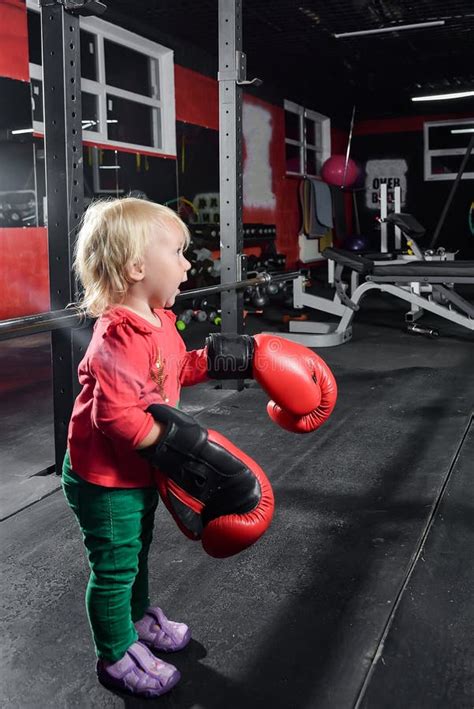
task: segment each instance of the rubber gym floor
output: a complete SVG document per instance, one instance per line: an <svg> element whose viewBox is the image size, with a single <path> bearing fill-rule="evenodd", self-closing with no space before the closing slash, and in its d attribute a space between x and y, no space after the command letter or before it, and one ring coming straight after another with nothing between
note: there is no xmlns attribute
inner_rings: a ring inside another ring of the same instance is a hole
<svg viewBox="0 0 474 709"><path fill-rule="evenodd" d="M425 320L438 326L443 335L435 341L403 332L403 307L381 297L367 301L355 320L353 341L342 346L318 351L334 371L340 389L337 406L329 422L317 432L301 437L281 430L265 415L266 396L252 381L242 393L215 388L215 382L183 390L182 405L205 425L217 429L256 459L269 476L276 494L276 511L270 531L252 548L228 560L213 560L180 533L162 504L158 509L150 558L151 601L162 606L170 617L188 622L194 635L189 647L169 658L183 673L179 686L156 702L161 707L198 709L399 709L465 709L474 705L473 620L473 511L472 462L474 454L472 336L436 318ZM16 708L149 706L155 702L126 699L103 688L95 678L95 658L83 601L88 572L79 529L63 497L58 476L48 473L52 464L52 415L49 334L0 343L0 356L4 382L1 407L2 566L2 706ZM281 313L270 312L266 318L247 317L247 331L279 330ZM207 328L195 323L184 333L188 348L202 346Z"/></svg>

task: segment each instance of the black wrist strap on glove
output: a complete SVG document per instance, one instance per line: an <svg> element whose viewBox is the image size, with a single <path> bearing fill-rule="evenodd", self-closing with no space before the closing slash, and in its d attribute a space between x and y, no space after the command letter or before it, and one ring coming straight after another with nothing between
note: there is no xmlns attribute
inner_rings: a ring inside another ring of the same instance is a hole
<svg viewBox="0 0 474 709"><path fill-rule="evenodd" d="M141 456L145 458L153 465L160 468L162 472L172 476L188 456L199 455L199 451L207 444L207 432L193 417L167 405L154 404L149 406L147 410L155 420L166 425L166 431L155 444L138 451Z"/></svg>
<svg viewBox="0 0 474 709"><path fill-rule="evenodd" d="M156 444L138 451L141 456L145 458L189 495L205 505L201 517L195 514L189 509L184 519L182 507L178 499L175 500L176 512L186 526L195 533L199 534L203 523L225 514L237 513L242 514L254 509L261 496L260 485L246 464L222 446L208 440L208 432L191 416L168 405L152 404L147 410L158 421L167 425L166 431Z"/></svg>
<svg viewBox="0 0 474 709"><path fill-rule="evenodd" d="M254 343L253 338L248 335L228 334L212 333L206 338L207 354L207 360L208 374L210 378L220 380L242 378L253 378L253 365Z"/></svg>

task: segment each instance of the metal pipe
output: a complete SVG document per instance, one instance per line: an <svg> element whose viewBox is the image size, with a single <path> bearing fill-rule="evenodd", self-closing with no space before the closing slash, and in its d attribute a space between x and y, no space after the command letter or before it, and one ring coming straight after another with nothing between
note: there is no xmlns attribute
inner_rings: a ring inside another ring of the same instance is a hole
<svg viewBox="0 0 474 709"><path fill-rule="evenodd" d="M343 178L341 189L345 188L348 164L350 156L351 145L353 133L356 109L356 105L354 103L353 107L350 125L350 128L348 140L346 152L344 169Z"/></svg>
<svg viewBox="0 0 474 709"><path fill-rule="evenodd" d="M74 328L85 325L89 322L89 318L84 318L79 312L69 309L47 312L24 317L0 321L0 341L61 329ZM225 291L242 289L272 283L294 280L300 276L300 271L271 274L264 272L255 277L236 282L189 290L179 294L175 300L182 300L209 295Z"/></svg>
<svg viewBox="0 0 474 709"><path fill-rule="evenodd" d="M219 293L230 290L238 290L256 286L285 281L294 280L300 276L300 272L292 272L280 274L271 274L264 272L255 277L235 282L222 284L184 291L177 296L176 300L182 300Z"/></svg>
<svg viewBox="0 0 474 709"><path fill-rule="evenodd" d="M41 313L30 316L0 321L0 341L11 339L18 337L53 331L59 329L76 327L86 322L84 318L76 312L64 309L60 310Z"/></svg>

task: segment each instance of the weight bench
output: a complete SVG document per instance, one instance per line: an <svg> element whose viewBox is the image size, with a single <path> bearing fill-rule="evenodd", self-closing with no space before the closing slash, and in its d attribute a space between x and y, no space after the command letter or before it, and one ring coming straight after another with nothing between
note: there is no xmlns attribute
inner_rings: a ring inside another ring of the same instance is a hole
<svg viewBox="0 0 474 709"><path fill-rule="evenodd" d="M352 322L361 300L367 292L374 290L390 294L413 305L413 320L424 310L431 312L474 332L474 306L453 289L456 284L474 284L474 261L434 261L414 260L400 261L379 265L369 258L336 248L327 248L322 255L335 263L334 276L335 295L333 300L305 293L305 279L303 275L294 282L294 308L310 307L335 315L340 319L336 323L293 321L289 323L290 332L284 336L311 347L326 347L341 344L350 340L352 336ZM348 287L342 278L344 269L357 273L361 282L351 294L347 293ZM405 318L410 321L409 312Z"/></svg>

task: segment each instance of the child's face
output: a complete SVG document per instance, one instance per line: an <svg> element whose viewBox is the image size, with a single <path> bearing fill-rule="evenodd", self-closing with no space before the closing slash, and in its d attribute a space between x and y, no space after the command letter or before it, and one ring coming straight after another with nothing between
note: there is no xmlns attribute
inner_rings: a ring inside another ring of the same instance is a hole
<svg viewBox="0 0 474 709"><path fill-rule="evenodd" d="M143 283L147 293L149 303L152 308L170 307L174 304L175 298L179 291L179 285L187 279L187 272L191 267L190 262L184 257L183 250L185 239L178 226L171 223L166 230L157 228L154 232L145 253L144 263L145 269L145 276Z"/></svg>

